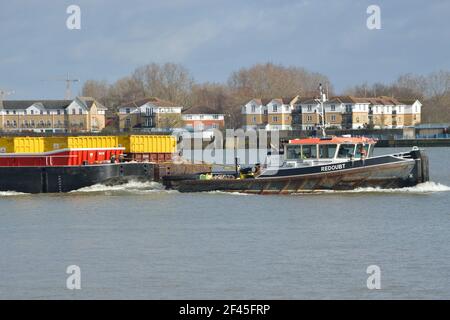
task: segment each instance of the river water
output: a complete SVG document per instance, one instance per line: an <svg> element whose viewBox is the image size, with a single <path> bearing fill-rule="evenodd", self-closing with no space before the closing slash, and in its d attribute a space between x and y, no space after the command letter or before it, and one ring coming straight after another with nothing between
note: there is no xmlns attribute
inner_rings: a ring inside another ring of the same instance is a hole
<svg viewBox="0 0 450 320"><path fill-rule="evenodd" d="M332 192L283 196L265 196L217 193L184 194L163 190L159 184L131 182L124 186L108 187L98 185L63 195L30 195L7 192L0 193L0 299L103 299L107 298L130 299L326 299L385 299L450 298L450 148L427 148L430 159L431 182L412 188L393 190L362 189L350 192ZM66 268L71 265L79 266L81 273L81 290L67 290L66 285ZM366 269L372 265L379 266L381 290L368 290ZM394 149L378 149L378 153L391 153Z"/></svg>

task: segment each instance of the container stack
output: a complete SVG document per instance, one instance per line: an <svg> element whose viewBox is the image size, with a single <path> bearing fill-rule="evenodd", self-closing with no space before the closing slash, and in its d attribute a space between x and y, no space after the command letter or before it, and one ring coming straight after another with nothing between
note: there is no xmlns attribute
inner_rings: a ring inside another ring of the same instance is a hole
<svg viewBox="0 0 450 320"><path fill-rule="evenodd" d="M67 136L61 137L57 136L51 137L0 137L0 154L44 154L50 152L77 149L79 150L120 148L124 148L124 156L129 160L141 162L170 162L177 149L177 141L174 136L162 135L130 135L128 136Z"/></svg>

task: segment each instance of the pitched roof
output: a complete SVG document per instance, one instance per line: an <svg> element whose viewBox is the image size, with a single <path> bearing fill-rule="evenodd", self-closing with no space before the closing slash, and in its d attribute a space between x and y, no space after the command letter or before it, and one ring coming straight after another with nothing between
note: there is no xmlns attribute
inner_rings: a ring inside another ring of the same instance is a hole
<svg viewBox="0 0 450 320"><path fill-rule="evenodd" d="M349 95L344 96L335 96L330 98L327 102L336 103L364 103L380 105L403 105L401 104L409 105L413 104L417 99L399 99L392 97L385 96L373 97L357 97ZM281 103L285 104L289 104L297 97L284 97L282 98L267 99L265 98L255 98L250 101L255 101L261 105L267 105L270 101L275 100ZM316 96L314 97L299 97L295 103L306 104L318 104L317 100L320 97Z"/></svg>
<svg viewBox="0 0 450 320"><path fill-rule="evenodd" d="M336 96L330 98L329 102L344 103L365 103L381 105L395 105L408 104L412 104L417 100L413 99L399 99L392 97L385 96L373 97L364 97L344 96Z"/></svg>
<svg viewBox="0 0 450 320"><path fill-rule="evenodd" d="M273 99L267 98L254 98L250 101L255 101L260 105L266 105Z"/></svg>
<svg viewBox="0 0 450 320"><path fill-rule="evenodd" d="M371 102L367 99L369 98L364 98L347 95L345 96L335 96L330 98L329 101L329 102L342 103L369 103Z"/></svg>
<svg viewBox="0 0 450 320"><path fill-rule="evenodd" d="M105 111L107 110L107 108L96 100L94 98L90 97L76 97L80 100L85 104L88 109L90 109L95 102L95 105L96 103L97 109Z"/></svg>
<svg viewBox="0 0 450 320"><path fill-rule="evenodd" d="M34 104L41 104L46 109L63 109L69 106L72 102L72 100L4 100L0 102L0 108L7 109L18 110L22 110L26 109Z"/></svg>
<svg viewBox="0 0 450 320"><path fill-rule="evenodd" d="M297 97L298 98L300 96L295 96L291 97L282 97L281 99L284 105L285 104L289 104L293 103L294 99L295 101Z"/></svg>
<svg viewBox="0 0 450 320"><path fill-rule="evenodd" d="M274 98L270 100L272 101L276 101L278 103L283 104L283 102L282 98Z"/></svg>
<svg viewBox="0 0 450 320"><path fill-rule="evenodd" d="M363 102L361 101L357 101L357 98L350 96L336 96L329 99L330 102L345 103L352 103Z"/></svg>
<svg viewBox="0 0 450 320"><path fill-rule="evenodd" d="M150 103L156 106L161 107L181 107L181 106L169 101L164 100L154 97L148 97L150 98L146 98L133 101L127 103L119 107L124 108L139 107L148 103Z"/></svg>
<svg viewBox="0 0 450 320"><path fill-rule="evenodd" d="M397 105L401 104L396 98L392 97L384 96L379 97L377 98L383 102L383 104L393 105Z"/></svg>
<svg viewBox="0 0 450 320"><path fill-rule="evenodd" d="M414 98L412 99L397 99L401 104L410 105L414 104L418 99L414 99Z"/></svg>
<svg viewBox="0 0 450 320"><path fill-rule="evenodd" d="M260 105L266 105L269 103L274 100L282 104L291 104L293 100L299 96L293 96L295 97L290 97L272 98L254 98L250 101L255 101Z"/></svg>
<svg viewBox="0 0 450 320"><path fill-rule="evenodd" d="M319 103L315 100L320 98L316 97L302 97L304 98L300 98L297 102L301 104L316 104Z"/></svg>
<svg viewBox="0 0 450 320"><path fill-rule="evenodd" d="M182 113L185 114L220 114L220 112L218 112L212 108L207 106L193 106L195 107L190 107L190 108L183 111Z"/></svg>
<svg viewBox="0 0 450 320"><path fill-rule="evenodd" d="M84 103L89 110L95 102L96 106L101 110L107 110L107 108L91 97L78 97L73 100L6 100L0 101L0 109L19 110L23 110L28 108L33 105L38 104L42 105L42 107L48 110L63 109L67 108L73 101L78 99Z"/></svg>

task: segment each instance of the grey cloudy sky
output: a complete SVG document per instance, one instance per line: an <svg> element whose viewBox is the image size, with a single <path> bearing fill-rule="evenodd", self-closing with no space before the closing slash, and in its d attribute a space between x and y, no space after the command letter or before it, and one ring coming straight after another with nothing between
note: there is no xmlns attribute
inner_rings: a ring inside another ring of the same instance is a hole
<svg viewBox="0 0 450 320"><path fill-rule="evenodd" d="M450 1L429 0L395 1L341 0L337 1L287 0L270 1L266 0L91 0L52 1L48 0L2 1L0 8L0 88L16 90L11 99L40 98L63 98L65 83L45 80L63 77L68 72L82 80L92 79L112 81L128 74L138 66L152 62L177 62L186 66L197 81L225 81L231 72L241 67L267 61L289 65L299 66L328 75L337 90L342 90L352 85L364 82L390 82L403 73L426 73L450 67ZM367 7L374 3L381 7L382 30L370 30L366 28ZM66 25L66 8L73 3L81 7L81 30L67 30ZM80 84L74 87L75 94L82 88Z"/></svg>

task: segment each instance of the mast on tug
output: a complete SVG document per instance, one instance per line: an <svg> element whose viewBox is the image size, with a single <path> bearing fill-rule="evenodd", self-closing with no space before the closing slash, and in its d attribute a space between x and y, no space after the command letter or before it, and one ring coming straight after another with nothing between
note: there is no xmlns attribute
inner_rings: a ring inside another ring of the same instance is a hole
<svg viewBox="0 0 450 320"><path fill-rule="evenodd" d="M321 126L322 136L325 137L326 136L325 127L325 119L324 102L328 101L327 100L327 96L326 93L323 92L323 88L321 82L319 85L320 97L320 99L315 99L316 101L320 103L321 124Z"/></svg>

